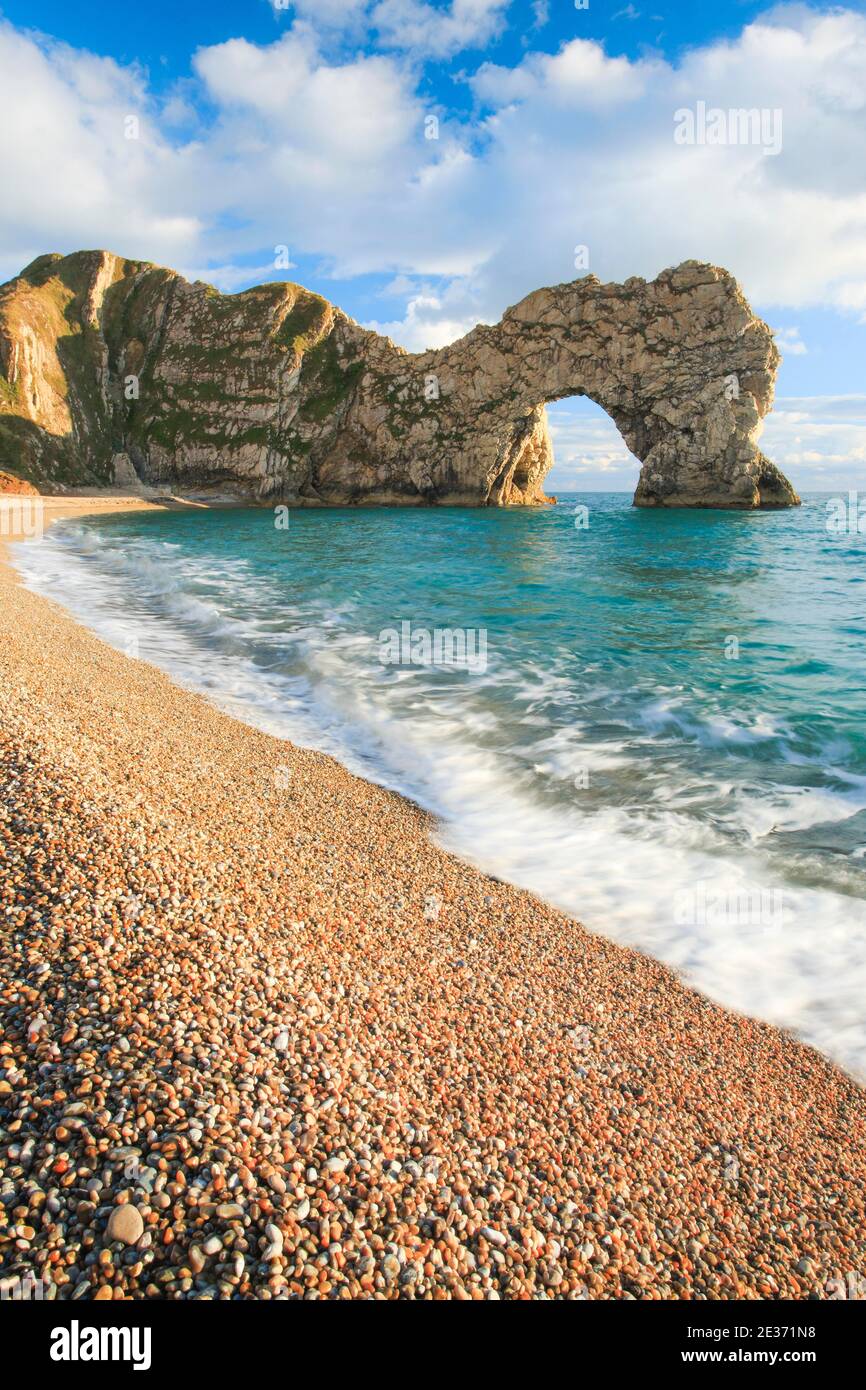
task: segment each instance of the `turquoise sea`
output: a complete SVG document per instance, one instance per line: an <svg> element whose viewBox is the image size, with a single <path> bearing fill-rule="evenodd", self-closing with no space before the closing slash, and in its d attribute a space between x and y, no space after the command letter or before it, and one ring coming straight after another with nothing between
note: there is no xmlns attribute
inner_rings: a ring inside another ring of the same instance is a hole
<svg viewBox="0 0 866 1390"><path fill-rule="evenodd" d="M629 495L585 494L544 510L329 509L293 511L197 509L61 523L16 551L27 584L59 601L113 644L158 665L241 717L297 742L325 750L365 776L401 790L437 814L442 842L491 873L530 888L600 932L666 961L715 1000L794 1030L861 1077L866 1075L866 534L828 529L827 497L809 496L802 508L779 513L649 512L632 508Z"/></svg>

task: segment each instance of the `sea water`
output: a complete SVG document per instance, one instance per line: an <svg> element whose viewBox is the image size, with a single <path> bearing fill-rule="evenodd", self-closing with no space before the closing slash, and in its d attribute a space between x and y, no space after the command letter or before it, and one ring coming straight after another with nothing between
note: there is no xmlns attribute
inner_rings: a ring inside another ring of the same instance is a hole
<svg viewBox="0 0 866 1390"><path fill-rule="evenodd" d="M406 793L438 816L440 842L491 874L529 888L596 931L662 959L714 1000L793 1030L861 1078L866 1077L866 534L830 524L827 497L809 496L802 508L779 512L647 511L632 508L626 495L586 494L543 509L169 510L57 523L44 537L15 548L27 584L60 602L117 648L153 662L237 716L295 742L326 751L370 779ZM437 885L418 883L419 905Z"/></svg>

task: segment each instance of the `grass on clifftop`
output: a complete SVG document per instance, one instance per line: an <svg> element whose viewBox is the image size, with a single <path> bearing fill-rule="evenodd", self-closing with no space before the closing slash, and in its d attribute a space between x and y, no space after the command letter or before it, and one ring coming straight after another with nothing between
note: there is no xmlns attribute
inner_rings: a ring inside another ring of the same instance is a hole
<svg viewBox="0 0 866 1390"><path fill-rule="evenodd" d="M328 313L330 307L327 300L320 296L304 291L296 300L292 308L283 320L274 336L274 341L278 344L294 350L297 354L302 356L313 348L326 326Z"/></svg>

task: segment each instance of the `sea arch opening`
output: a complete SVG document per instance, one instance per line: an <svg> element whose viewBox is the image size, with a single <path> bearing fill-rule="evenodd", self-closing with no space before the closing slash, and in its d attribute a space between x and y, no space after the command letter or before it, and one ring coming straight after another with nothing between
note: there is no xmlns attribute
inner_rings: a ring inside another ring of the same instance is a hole
<svg viewBox="0 0 866 1390"><path fill-rule="evenodd" d="M584 393L559 397L546 403L547 425L553 452L553 465L544 485L551 494L558 496L584 492L612 492L634 494L642 463L630 449L612 416L596 401Z"/></svg>

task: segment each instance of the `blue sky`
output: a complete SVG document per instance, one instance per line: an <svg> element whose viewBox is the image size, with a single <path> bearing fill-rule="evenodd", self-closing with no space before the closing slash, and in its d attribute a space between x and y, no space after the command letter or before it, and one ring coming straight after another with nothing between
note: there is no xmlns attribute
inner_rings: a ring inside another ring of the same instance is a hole
<svg viewBox="0 0 866 1390"><path fill-rule="evenodd" d="M0 85L5 93L0 142L5 198L0 213L0 279L42 252L98 245L171 265L231 292L266 279L295 278L413 350L450 341L539 285L573 278L575 246L588 246L591 270L603 279L648 276L689 256L725 264L778 335L784 361L762 444L801 488L866 486L866 16L862 3L839 6L593 0L583 9L566 0L299 0L296 5L149 2L113 8L92 1L13 3L0 10ZM589 402L565 402L551 409L557 456L553 488L630 488L637 472L611 422ZM780 148L678 146L673 139L674 112L700 103L780 112ZM290 270L274 269L277 246L289 247ZM138 139L124 138L129 115L139 122Z"/></svg>
<svg viewBox="0 0 866 1390"><path fill-rule="evenodd" d="M593 0L581 11L569 0L513 0L513 4L496 7L506 20L489 36L445 56L420 54L432 91L449 104L459 99L459 75L479 57L512 67L532 47L552 52L577 35L603 43L610 54L637 57L655 48L670 57L712 39L736 37L747 22L769 8L759 0L738 0L710 4L697 0L638 0L634 5L618 0ZM192 52L240 35L261 46L271 43L301 15L351 12L351 3L277 7L268 0L191 0L181 5L172 0L143 0L133 5L106 7L102 0L41 0L38 6L14 0L1 8L6 18L19 27L38 29L80 49L109 54L124 63L139 62L149 68L155 85L163 88L189 76ZM379 30L372 24L350 33L348 48L376 51ZM429 8L446 14L453 8L447 0L431 0Z"/></svg>

